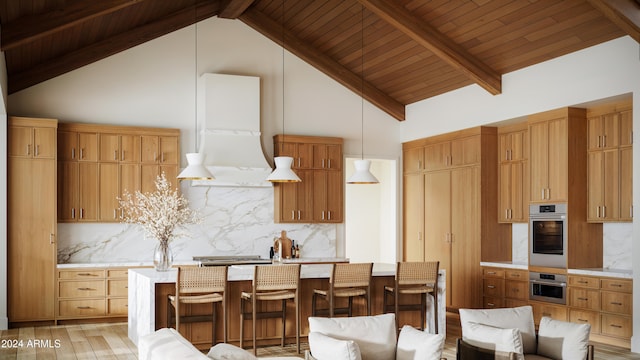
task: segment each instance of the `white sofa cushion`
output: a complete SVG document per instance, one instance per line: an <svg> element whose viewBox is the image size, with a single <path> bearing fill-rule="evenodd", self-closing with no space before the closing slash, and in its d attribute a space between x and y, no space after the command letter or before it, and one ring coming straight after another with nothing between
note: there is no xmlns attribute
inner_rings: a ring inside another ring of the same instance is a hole
<svg viewBox="0 0 640 360"><path fill-rule="evenodd" d="M254 355L238 347L231 344L224 343L220 343L213 346L208 353L207 356L212 359L217 360L253 360L257 359Z"/></svg>
<svg viewBox="0 0 640 360"><path fill-rule="evenodd" d="M405 325L401 330L398 340L396 352L396 360L438 360L441 358L443 347L444 347L445 337L440 334L432 334L416 329L411 326Z"/></svg>
<svg viewBox="0 0 640 360"><path fill-rule="evenodd" d="M590 324L580 324L557 320L547 317L543 317L540 322L538 334L538 343L537 354L558 360L562 359L569 360L573 359L578 360L585 359L588 351L588 344L590 329Z"/></svg>
<svg viewBox="0 0 640 360"><path fill-rule="evenodd" d="M309 317L309 333L316 332L341 340L352 340L358 345L363 360L395 360L396 342L395 315L391 313L373 316L363 316L344 318L335 318ZM315 356L312 349L312 355Z"/></svg>
<svg viewBox="0 0 640 360"><path fill-rule="evenodd" d="M537 350L535 327L533 317L532 307L528 305L523 307L492 309L459 309L460 318L463 338L465 338L465 333L469 323L477 323L505 329L513 328L518 329L521 335L524 354L535 354Z"/></svg>
<svg viewBox="0 0 640 360"><path fill-rule="evenodd" d="M310 350L314 358L318 360L361 360L361 354L357 343L352 340L340 340L318 332L310 332L308 338Z"/></svg>
<svg viewBox="0 0 640 360"><path fill-rule="evenodd" d="M502 328L471 322L469 322L463 336L463 340L470 344L478 347L507 353L511 352L519 354L519 358L523 360L523 346L521 334L519 330L515 328Z"/></svg>
<svg viewBox="0 0 640 360"><path fill-rule="evenodd" d="M153 333L140 337L138 345L138 358L141 360L184 359L209 359L178 333L175 329L169 328L162 328Z"/></svg>

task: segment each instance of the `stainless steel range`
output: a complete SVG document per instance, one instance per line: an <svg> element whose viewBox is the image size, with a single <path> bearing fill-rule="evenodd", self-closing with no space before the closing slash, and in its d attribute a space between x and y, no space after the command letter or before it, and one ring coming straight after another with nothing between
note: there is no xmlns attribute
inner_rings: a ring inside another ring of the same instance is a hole
<svg viewBox="0 0 640 360"><path fill-rule="evenodd" d="M233 255L231 256L193 256L193 260L199 262L199 266L208 266L231 265L261 264L270 264L273 262L269 259L264 259L257 255Z"/></svg>

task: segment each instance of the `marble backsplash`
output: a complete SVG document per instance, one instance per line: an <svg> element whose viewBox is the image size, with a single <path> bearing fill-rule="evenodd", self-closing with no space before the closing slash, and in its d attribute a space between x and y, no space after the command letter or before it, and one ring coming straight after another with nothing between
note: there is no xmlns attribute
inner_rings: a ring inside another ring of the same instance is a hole
<svg viewBox="0 0 640 360"><path fill-rule="evenodd" d="M603 226L603 268L608 269L627 270L632 271L632 246L633 242L632 231L632 223L605 223ZM528 264L528 224L517 223L512 225L512 261L516 263Z"/></svg>
<svg viewBox="0 0 640 360"><path fill-rule="evenodd" d="M272 188L210 187L191 187L186 181L182 186L182 192L189 201L191 207L198 210L203 219L201 224L191 225L174 239L171 244L175 261L191 261L193 256L250 255L258 255L267 259L274 238L280 235L281 230L286 230L289 237L299 244L303 257L335 257L337 225L331 224L276 224L273 220L274 201ZM58 264L93 263L152 262L153 250L157 241L145 238L144 232L139 226L115 223L59 223L58 228Z"/></svg>

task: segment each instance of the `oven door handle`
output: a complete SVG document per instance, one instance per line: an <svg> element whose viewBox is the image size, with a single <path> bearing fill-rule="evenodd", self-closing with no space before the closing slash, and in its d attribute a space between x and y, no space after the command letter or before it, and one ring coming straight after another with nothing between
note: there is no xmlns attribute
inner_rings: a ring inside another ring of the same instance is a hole
<svg viewBox="0 0 640 360"><path fill-rule="evenodd" d="M567 286L566 282L552 282L536 280L530 280L531 283L543 285L556 286L565 287Z"/></svg>

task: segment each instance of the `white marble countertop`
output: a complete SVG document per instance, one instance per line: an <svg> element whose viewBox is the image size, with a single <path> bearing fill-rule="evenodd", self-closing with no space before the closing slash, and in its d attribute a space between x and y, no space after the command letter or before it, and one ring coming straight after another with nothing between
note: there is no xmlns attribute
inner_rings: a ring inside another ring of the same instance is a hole
<svg viewBox="0 0 640 360"><path fill-rule="evenodd" d="M629 279L633 279L633 275L631 270L612 269L606 268L589 268L585 269L568 269L568 274L587 275L605 277L620 278Z"/></svg>
<svg viewBox="0 0 640 360"><path fill-rule="evenodd" d="M516 263L509 261L506 261L502 262L481 262L480 264L481 266L496 267L515 269L524 270L528 270L528 264L524 263Z"/></svg>
<svg viewBox="0 0 640 360"><path fill-rule="evenodd" d="M584 269L568 269L567 272L569 274L584 275L606 277L619 278L632 279L633 275L631 270L614 269L604 268L588 268ZM506 261L502 262L480 262L481 266L497 267L524 270L528 270L528 264L524 263L514 263L510 261Z"/></svg>
<svg viewBox="0 0 640 360"><path fill-rule="evenodd" d="M77 263L57 264L57 269L74 268L92 268L115 267L153 267L153 262L110 262L108 263ZM326 263L349 262L349 258L327 257L311 257L307 258L303 257L304 258L292 259L284 259L282 263L298 263L303 264L307 263L318 264ZM174 261L173 266L199 266L199 261L185 260L183 261Z"/></svg>
<svg viewBox="0 0 640 360"><path fill-rule="evenodd" d="M176 282L177 270L173 269L165 272L159 272L152 268L140 268L131 270L150 279L154 283L171 283ZM328 278L331 271L331 264L302 264L300 278ZM252 280L255 265L230 265L228 272L228 281L235 281ZM372 276L395 276L396 265L394 264L375 263L372 272Z"/></svg>

